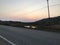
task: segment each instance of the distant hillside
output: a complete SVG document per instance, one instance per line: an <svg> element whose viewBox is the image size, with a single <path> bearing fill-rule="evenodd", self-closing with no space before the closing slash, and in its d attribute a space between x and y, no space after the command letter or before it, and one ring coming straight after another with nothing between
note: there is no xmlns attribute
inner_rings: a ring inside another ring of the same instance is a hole
<svg viewBox="0 0 60 45"><path fill-rule="evenodd" d="M60 16L56 17L53 17L49 19L49 18L44 19L36 21L37 22L25 23L27 26L35 26L37 28L35 29L46 31L51 31L56 32L60 32Z"/></svg>
<svg viewBox="0 0 60 45"><path fill-rule="evenodd" d="M47 31L60 32L60 16L52 18L48 19L50 18L48 18L36 21L37 22L28 22L30 23L26 22L22 22L12 21L1 21L0 19L0 25L5 25L12 26L19 27L26 28L28 26L29 28L29 25L31 30L33 26L33 29L35 25L36 28L34 29L40 30ZM25 27L25 26L26 26L26 27Z"/></svg>
<svg viewBox="0 0 60 45"><path fill-rule="evenodd" d="M23 23L22 22L14 21L0 21L0 25L4 25L13 26L19 27L23 27Z"/></svg>
<svg viewBox="0 0 60 45"><path fill-rule="evenodd" d="M34 23L37 27L37 29L41 29L47 31L54 31L52 32L56 31L54 32L60 32L60 16L52 18L48 19L50 18L43 19L35 22Z"/></svg>
<svg viewBox="0 0 60 45"><path fill-rule="evenodd" d="M35 24L40 25L49 25L60 24L60 16L52 18L49 19L49 18L44 19L34 22Z"/></svg>

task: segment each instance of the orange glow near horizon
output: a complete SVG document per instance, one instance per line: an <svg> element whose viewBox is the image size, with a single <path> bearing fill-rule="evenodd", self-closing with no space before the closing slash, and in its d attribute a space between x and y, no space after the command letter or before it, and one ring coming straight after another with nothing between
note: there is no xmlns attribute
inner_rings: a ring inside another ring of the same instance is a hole
<svg viewBox="0 0 60 45"><path fill-rule="evenodd" d="M46 0L0 0L0 20L7 20L18 21L29 22L34 21L32 22L43 19L44 18L48 18L47 5L47 4ZM49 0L50 12L50 17L53 17L60 16L60 0L52 0L54 1L50 0ZM57 4L57 5L56 6L56 4ZM54 6L51 6L52 5Z"/></svg>

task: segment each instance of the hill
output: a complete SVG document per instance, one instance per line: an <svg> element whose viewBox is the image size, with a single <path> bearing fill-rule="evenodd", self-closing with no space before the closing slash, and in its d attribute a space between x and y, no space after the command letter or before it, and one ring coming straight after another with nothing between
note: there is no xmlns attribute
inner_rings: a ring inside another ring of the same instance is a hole
<svg viewBox="0 0 60 45"><path fill-rule="evenodd" d="M43 19L35 22L34 23L37 27L37 29L42 29L46 31L51 31L56 32L60 31L60 16L52 18L48 19L50 18Z"/></svg>
<svg viewBox="0 0 60 45"><path fill-rule="evenodd" d="M25 22L13 21L1 21L0 19L0 25L5 25L12 26L25 28L34 29L45 31L46 31L59 32L60 32L60 16L56 17L54 17L49 19L49 18L44 19L33 22Z"/></svg>

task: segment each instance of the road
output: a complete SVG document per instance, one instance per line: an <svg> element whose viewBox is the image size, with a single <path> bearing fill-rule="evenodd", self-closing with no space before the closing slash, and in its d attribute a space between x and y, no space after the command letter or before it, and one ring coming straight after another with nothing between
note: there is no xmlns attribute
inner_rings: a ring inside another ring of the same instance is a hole
<svg viewBox="0 0 60 45"><path fill-rule="evenodd" d="M12 42L17 45L60 45L60 33L47 32L43 31L32 30L23 28L19 28L15 27L7 26L0 25L0 35L1 35Z"/></svg>

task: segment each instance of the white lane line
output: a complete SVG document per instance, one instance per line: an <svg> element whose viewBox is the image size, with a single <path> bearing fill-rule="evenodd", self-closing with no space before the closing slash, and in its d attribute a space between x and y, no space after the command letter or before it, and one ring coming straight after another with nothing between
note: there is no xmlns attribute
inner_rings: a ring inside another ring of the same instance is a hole
<svg viewBox="0 0 60 45"><path fill-rule="evenodd" d="M13 45L17 45L12 42L8 40L2 36L0 34L0 38L4 39L6 41L10 44Z"/></svg>

